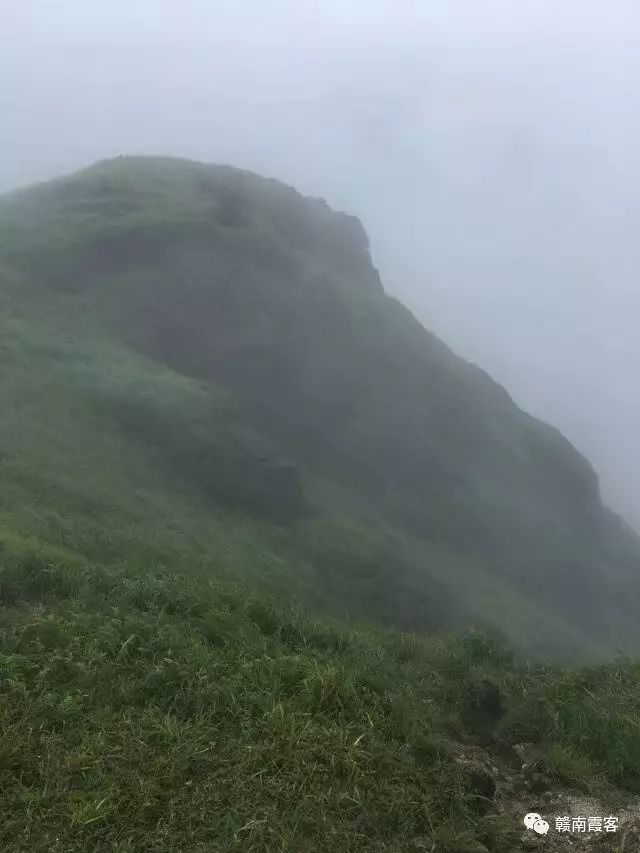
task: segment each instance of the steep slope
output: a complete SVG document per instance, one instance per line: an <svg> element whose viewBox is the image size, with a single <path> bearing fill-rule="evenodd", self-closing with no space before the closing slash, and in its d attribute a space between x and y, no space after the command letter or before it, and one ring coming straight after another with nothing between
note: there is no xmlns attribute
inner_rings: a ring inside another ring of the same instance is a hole
<svg viewBox="0 0 640 853"><path fill-rule="evenodd" d="M21 459L29 452L24 440L48 418L46 462L65 444L64 424L68 409L52 386L72 397L93 469L109 470L117 436L127 460L110 492L124 508L141 484L171 504L185 489L195 513L226 518L220 529L251 523L257 551L272 552L295 591L320 600L323 608L419 627L483 622L539 649L633 648L640 640L636 625L640 550L633 534L622 531L601 503L594 470L558 432L528 416L484 372L458 358L385 292L370 257L366 234L358 221L278 183L242 171L168 159L119 157L64 179L7 196L0 203L0 245L5 313L15 334L4 368L14 375L11 358L49 388L51 410L38 410L33 387L5 387L5 405L13 410L20 395L29 399L13 435ZM109 446L96 464L94 430L99 422ZM62 454L76 465L81 450L76 436ZM39 494L42 512L51 512L56 501ZM199 554L211 552L205 535L198 543ZM51 473L56 490L64 476Z"/></svg>

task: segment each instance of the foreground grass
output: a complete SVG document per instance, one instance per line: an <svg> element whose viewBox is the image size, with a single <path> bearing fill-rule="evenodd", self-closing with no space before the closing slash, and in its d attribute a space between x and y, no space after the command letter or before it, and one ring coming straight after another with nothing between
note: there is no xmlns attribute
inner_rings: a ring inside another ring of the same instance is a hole
<svg viewBox="0 0 640 853"><path fill-rule="evenodd" d="M67 566L42 566L26 561L3 571L0 652L0 797L3 815L0 834L1 849L20 851L199 851L471 851L512 849L517 823L498 816L492 802L477 793L469 767L455 761L456 743L480 736L483 710L472 701L477 684L494 683L507 704L499 735L503 742L538 742L548 777L583 787L607 781L640 790L640 743L637 737L639 666L630 662L574 671L522 666L480 634L425 638L394 633L349 630L339 623L315 620L241 589L158 573L135 578Z"/></svg>
<svg viewBox="0 0 640 853"><path fill-rule="evenodd" d="M0 838L4 850L325 850L415 849L437 837L445 850L499 830L465 794L465 778L431 737L433 713L427 689L415 679L425 662L413 663L414 647L400 638L386 648L376 636L346 632L338 625L311 621L296 613L280 613L270 603L209 586L196 586L168 577L150 577L136 581L121 579L94 591L93 606L76 599L44 607L32 604L6 609L2 645L2 790L4 817ZM404 673L417 667L412 679Z"/></svg>

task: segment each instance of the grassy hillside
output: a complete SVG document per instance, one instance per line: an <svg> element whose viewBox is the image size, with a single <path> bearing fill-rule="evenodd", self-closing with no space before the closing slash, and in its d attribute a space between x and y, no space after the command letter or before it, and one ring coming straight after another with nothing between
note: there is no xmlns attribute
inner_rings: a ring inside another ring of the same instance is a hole
<svg viewBox="0 0 640 853"><path fill-rule="evenodd" d="M141 575L31 563L10 572L11 589L21 598L0 611L4 627L0 635L0 788L2 849L14 851L256 851L431 851L435 853L498 853L524 849L522 815L531 809L547 816L580 813L576 800L587 798L593 813L623 815L640 789L638 725L638 665L626 662L572 672L522 665L479 633L425 638L399 633L349 630L339 623L312 619L243 588L153 570ZM545 839L552 850L634 850L639 837L620 833L594 846L576 834Z"/></svg>
<svg viewBox="0 0 640 853"><path fill-rule="evenodd" d="M633 535L618 529L600 502L596 477L590 466L557 432L527 416L483 372L459 359L384 292L369 255L366 235L359 222L276 182L233 169L155 158L117 158L72 176L0 199L0 275L3 421L0 434L0 523L12 548L51 548L101 564L158 562L176 568L254 577L272 589L273 582L318 611L413 629L481 625L536 652L588 657L638 648L638 544Z"/></svg>
<svg viewBox="0 0 640 853"><path fill-rule="evenodd" d="M170 160L121 158L73 176L0 199L0 790L2 849L21 851L418 851L472 853L521 849L521 810L570 814L569 795L598 797L603 811L626 808L638 791L638 666L629 660L591 665L639 647L637 538L601 505L593 469L557 432L527 416L484 373L457 358L381 288L360 223L275 182L235 170ZM532 655L587 660L589 667L573 670L529 664L503 648L502 637Z"/></svg>
<svg viewBox="0 0 640 853"><path fill-rule="evenodd" d="M302 473L305 496L298 515L283 522L273 510L275 496L264 488L252 456L240 453L249 431L238 423L224 391L180 375L111 342L72 303L56 298L53 303L13 300L1 318L0 402L3 410L0 451L0 538L5 569L22 561L110 567L133 573L157 566L189 574L248 581L264 590L303 602L314 610L358 622L365 620L417 629L478 624L516 635L527 646L536 648L541 620L549 632L541 641L554 646L560 636L578 654L585 654L584 637L495 578L490 572L397 531L388 521L365 510L360 502L342 488ZM476 598L472 601L466 591L472 571ZM594 644L591 654L602 653Z"/></svg>

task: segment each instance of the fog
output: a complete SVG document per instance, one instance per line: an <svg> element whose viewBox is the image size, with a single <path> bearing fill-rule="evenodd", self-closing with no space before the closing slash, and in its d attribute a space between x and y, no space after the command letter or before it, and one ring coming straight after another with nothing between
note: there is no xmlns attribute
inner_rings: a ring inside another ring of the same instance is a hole
<svg viewBox="0 0 640 853"><path fill-rule="evenodd" d="M640 525L640 446L640 400L636 388L640 341L636 328L640 314L638 214L640 205L640 116L635 109L640 68L640 8L634 0L412 0L236 0L232 3L209 0L51 0L0 0L3 24L0 41L0 190L67 172L116 153L168 153L237 165L279 178L361 217L371 237L373 254L388 289L401 297L425 324L503 383L522 406L557 425L597 466L607 500Z"/></svg>

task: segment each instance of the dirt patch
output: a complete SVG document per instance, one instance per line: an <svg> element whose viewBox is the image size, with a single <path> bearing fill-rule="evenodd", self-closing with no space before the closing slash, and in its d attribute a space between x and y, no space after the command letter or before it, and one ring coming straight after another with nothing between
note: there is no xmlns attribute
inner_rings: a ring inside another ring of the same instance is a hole
<svg viewBox="0 0 640 853"><path fill-rule="evenodd" d="M519 836L519 841L510 853L538 852L563 853L568 850L577 853L640 853L640 799L628 797L616 789L603 786L596 797L552 781L542 769L541 756L531 744L520 744L515 747L494 745L483 748L470 744L457 744L455 748L455 760L467 770L471 778L478 778L489 793L497 812L512 823ZM524 823L525 814L537 813L550 826L545 834L539 834L533 829L527 829Z"/></svg>

